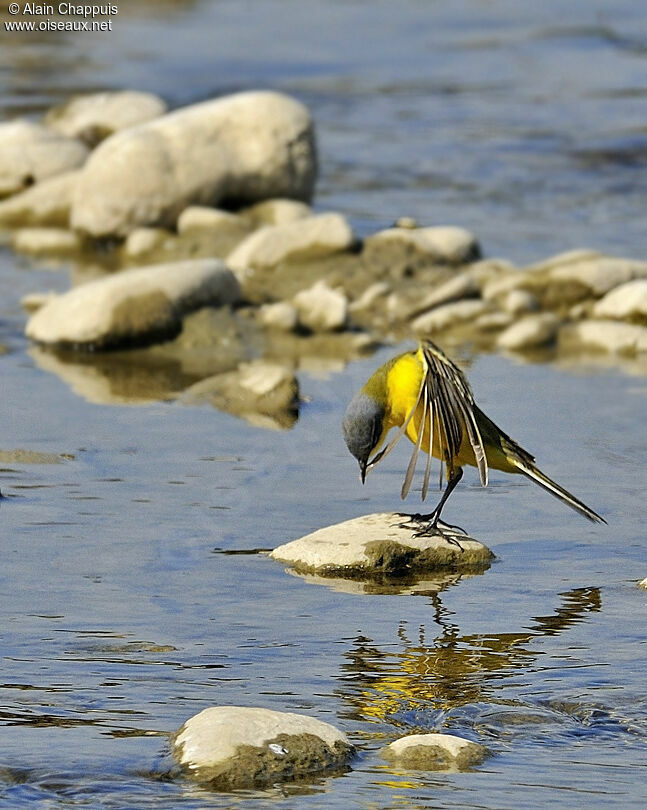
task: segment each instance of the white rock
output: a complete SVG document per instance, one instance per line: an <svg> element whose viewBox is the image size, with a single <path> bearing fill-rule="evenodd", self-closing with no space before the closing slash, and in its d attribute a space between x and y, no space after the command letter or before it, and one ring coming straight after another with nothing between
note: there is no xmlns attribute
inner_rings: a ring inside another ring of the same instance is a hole
<svg viewBox="0 0 647 810"><path fill-rule="evenodd" d="M298 321L298 313L295 307L287 302L277 302L261 306L259 313L259 319L264 326L287 332L291 332L296 328Z"/></svg>
<svg viewBox="0 0 647 810"><path fill-rule="evenodd" d="M123 249L124 255L130 258L136 258L144 255L162 246L166 240L171 239L172 235L169 231L159 228L148 228L142 227L137 228L130 232L124 242Z"/></svg>
<svg viewBox="0 0 647 810"><path fill-rule="evenodd" d="M556 338L560 322L558 318L551 312L527 315L507 328L497 337L497 345L501 348L512 350L521 350L541 347L553 342Z"/></svg>
<svg viewBox="0 0 647 810"><path fill-rule="evenodd" d="M382 749L381 757L404 768L457 771L467 769L476 764L480 763L487 755L487 750L484 746L454 735L440 733L411 734L395 741Z"/></svg>
<svg viewBox="0 0 647 810"><path fill-rule="evenodd" d="M346 324L348 315L348 302L346 296L340 291L331 289L324 281L319 281L309 289L301 291L295 295L293 302L298 314L299 322L306 328L314 332L325 332L341 330Z"/></svg>
<svg viewBox="0 0 647 810"><path fill-rule="evenodd" d="M243 240L227 257L227 264L242 279L254 270L265 270L287 260L296 259L316 258L348 249L353 242L353 233L345 218L337 213L328 213L305 218L284 225L264 226L255 231Z"/></svg>
<svg viewBox="0 0 647 810"><path fill-rule="evenodd" d="M517 290L528 282L530 275L527 271L515 270L508 273L504 273L489 280L482 286L481 293L484 300L489 301L505 300L509 296L511 292Z"/></svg>
<svg viewBox="0 0 647 810"><path fill-rule="evenodd" d="M573 338L580 344L612 353L633 354L647 351L647 327L607 320L585 320L573 325L569 332L569 337Z"/></svg>
<svg viewBox="0 0 647 810"><path fill-rule="evenodd" d="M178 761L198 780L212 782L214 787L225 789L258 786L283 780L311 776L339 766L348 760L353 750L346 736L332 725L308 716L259 708L231 706L219 706L206 709L187 720L174 739L173 752Z"/></svg>
<svg viewBox="0 0 647 810"><path fill-rule="evenodd" d="M391 286L387 283L382 281L373 283L355 300L349 306L350 312L368 310L381 298L383 298L391 292Z"/></svg>
<svg viewBox="0 0 647 810"><path fill-rule="evenodd" d="M29 338L40 343L92 348L111 347L161 336L178 329L182 315L203 306L232 303L239 297L240 289L236 279L220 260L212 259L200 259L152 266L125 271L87 283L53 299L34 314L27 323L26 333Z"/></svg>
<svg viewBox="0 0 647 810"><path fill-rule="evenodd" d="M167 111L167 104L158 96L145 92L126 90L127 91L105 92L74 97L65 103L50 110L45 117L45 124L53 130L67 136L79 138L93 146L113 133L159 117Z"/></svg>
<svg viewBox="0 0 647 810"><path fill-rule="evenodd" d="M411 229L400 227L386 229L368 237L364 244L371 250L382 249L386 246L400 246L407 250L413 250L428 257L430 261L452 264L460 264L471 260L477 257L480 251L476 237L470 232L463 228L451 226L436 226Z"/></svg>
<svg viewBox="0 0 647 810"><path fill-rule="evenodd" d="M39 309L45 304L57 297L57 293L53 291L47 291L49 292L33 293L27 294L21 298L20 303L24 310L30 313L37 311Z"/></svg>
<svg viewBox="0 0 647 810"><path fill-rule="evenodd" d="M548 281L565 283L572 282L579 283L593 295L599 297L616 287L634 279L647 278L647 262L643 262L627 259L611 257L602 257L593 259L572 262L564 266L558 266L548 271Z"/></svg>
<svg viewBox="0 0 647 810"><path fill-rule="evenodd" d="M411 324L411 328L418 334L422 335L444 330L454 326L473 321L490 310L489 304L479 299L475 300L466 300L445 304L419 316Z"/></svg>
<svg viewBox="0 0 647 810"><path fill-rule="evenodd" d="M595 306L593 311L594 315L602 318L625 319L638 319L643 320L647 319L647 279L639 279L622 284L608 292Z"/></svg>
<svg viewBox="0 0 647 810"><path fill-rule="evenodd" d="M63 136L43 126L23 120L0 124L0 197L16 193L34 184L46 179L78 168L83 165L88 155L88 149L81 141Z"/></svg>
<svg viewBox="0 0 647 810"><path fill-rule="evenodd" d="M242 214L251 220L256 227L263 225L283 225L312 216L312 208L303 202L289 199L270 199L258 203L243 210Z"/></svg>
<svg viewBox="0 0 647 810"><path fill-rule="evenodd" d="M532 273L538 273L558 267L562 267L567 265L593 261L604 257L600 252L584 248L577 248L555 254L546 259L525 268L526 271Z"/></svg>
<svg viewBox="0 0 647 810"><path fill-rule="evenodd" d="M378 573L398 574L433 570L487 565L493 557L492 552L480 542L459 534L455 535L460 547L439 535L415 537L416 525L401 526L405 519L394 513L378 513L364 516L318 530L301 538L282 545L273 550L270 556L277 560L292 565L297 571L322 574L370 575Z"/></svg>
<svg viewBox="0 0 647 810"><path fill-rule="evenodd" d="M506 312L516 316L527 313L539 310L539 303L536 297L527 290L513 289L505 295L501 303L502 308Z"/></svg>
<svg viewBox="0 0 647 810"><path fill-rule="evenodd" d="M56 175L41 182L0 202L0 224L10 226L63 226L68 224L73 192L80 172L76 170Z"/></svg>
<svg viewBox="0 0 647 810"><path fill-rule="evenodd" d="M647 578L644 579L638 583L639 585L639 587L647 589Z"/></svg>
<svg viewBox="0 0 647 810"><path fill-rule="evenodd" d="M473 325L479 330L486 331L495 331L504 329L511 325L513 321L513 316L509 313L498 310L487 312L476 318Z"/></svg>
<svg viewBox="0 0 647 810"><path fill-rule="evenodd" d="M418 314L446 304L477 296L480 291L477 281L469 271L465 271L441 284L426 295L421 295L418 301L414 306L409 308L405 316L409 318Z"/></svg>
<svg viewBox="0 0 647 810"><path fill-rule="evenodd" d="M223 199L256 200L280 196L308 200L312 194L317 173L313 126L308 112L304 106L290 97L271 91L241 93L181 109L144 124L116 133L98 146L84 168L74 198L71 218L73 226L94 236L124 235L139 225L174 225L179 213L190 204L215 205Z"/></svg>
<svg viewBox="0 0 647 810"><path fill-rule="evenodd" d="M244 222L241 216L223 210L205 206L188 206L180 215L177 222L177 231L181 234L189 231L198 229L203 230L215 230L221 228L227 228L243 226Z"/></svg>
<svg viewBox="0 0 647 810"><path fill-rule="evenodd" d="M72 231L60 228L48 227L25 227L13 231L11 241L12 247L16 252L20 252L41 255L61 255L74 253L80 250L82 246L82 241L79 235Z"/></svg>

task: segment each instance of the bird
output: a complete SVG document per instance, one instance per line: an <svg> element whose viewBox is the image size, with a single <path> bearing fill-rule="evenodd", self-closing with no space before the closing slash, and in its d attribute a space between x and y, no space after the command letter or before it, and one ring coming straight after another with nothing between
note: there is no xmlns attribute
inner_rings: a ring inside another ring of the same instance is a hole
<svg viewBox="0 0 647 810"><path fill-rule="evenodd" d="M542 472L535 464L535 458L502 430L476 405L472 391L464 374L439 347L429 340L422 340L416 350L399 354L377 369L347 406L342 424L346 446L359 463L361 483L365 482L366 476L395 446L405 434L414 445L401 490L401 499L406 498L413 480L420 451L427 453L422 489L422 501L427 497L432 456L441 461L441 487L443 464L445 468L447 484L437 505L431 513L408 516L419 526L416 534L444 534L443 529L461 529L440 521L441 513L449 497L461 479L464 465L476 466L482 486L487 486L489 469L524 475L592 522L606 524L606 520ZM398 429L394 437L385 445L387 435L392 428Z"/></svg>

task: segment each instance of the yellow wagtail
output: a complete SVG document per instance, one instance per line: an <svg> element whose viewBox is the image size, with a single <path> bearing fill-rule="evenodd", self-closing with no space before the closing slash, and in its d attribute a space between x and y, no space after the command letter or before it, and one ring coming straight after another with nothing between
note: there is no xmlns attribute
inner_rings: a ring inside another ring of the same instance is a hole
<svg viewBox="0 0 647 810"><path fill-rule="evenodd" d="M422 499L426 499L429 483L431 456L438 458L446 468L447 485L436 508L429 515L416 515L413 519L425 524L422 534L438 531L441 512L448 498L462 477L462 467L467 464L478 468L481 484L488 485L488 468L525 475L590 520L596 522L606 522L603 518L535 467L534 457L496 426L477 406L465 376L439 348L429 341L423 341L417 350L398 355L379 368L348 405L343 421L343 433L349 450L359 463L362 484L367 473L392 450L405 433L414 446L401 491L402 500L406 497L413 478L420 449L428 454L422 488ZM383 450L379 450L393 426L400 429Z"/></svg>

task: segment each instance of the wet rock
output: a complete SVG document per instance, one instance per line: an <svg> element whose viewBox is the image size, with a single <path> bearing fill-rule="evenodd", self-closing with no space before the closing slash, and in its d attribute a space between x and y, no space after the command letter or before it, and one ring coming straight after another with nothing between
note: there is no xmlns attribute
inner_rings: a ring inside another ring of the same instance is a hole
<svg viewBox="0 0 647 810"><path fill-rule="evenodd" d="M188 206L180 215L177 222L177 229L178 233L182 234L192 230L207 230L240 228L242 218L238 215L220 209L204 206Z"/></svg>
<svg viewBox="0 0 647 810"><path fill-rule="evenodd" d="M227 264L242 280L253 274L253 270L266 270L288 260L316 258L346 250L351 246L354 237L351 229L344 217L335 213L329 213L309 217L281 225L261 227L246 238L227 258Z"/></svg>
<svg viewBox="0 0 647 810"><path fill-rule="evenodd" d="M539 308L539 303L536 297L528 291L519 289L514 289L505 295L501 303L502 309L506 312L514 316L518 316L524 314L537 311Z"/></svg>
<svg viewBox="0 0 647 810"><path fill-rule="evenodd" d="M73 227L97 237L112 235L123 236L139 225L173 226L179 214L190 204L215 205L224 200L252 201L281 196L304 200L311 199L316 175L316 161L313 126L307 109L294 99L276 92L262 91L242 93L186 107L136 127L116 133L97 147L84 168L74 196L71 219Z"/></svg>
<svg viewBox="0 0 647 810"><path fill-rule="evenodd" d="M298 403L298 383L293 373L281 365L259 360L241 364L237 370L213 376L199 382L187 389L180 398L184 404L209 404L245 419L251 423L261 427L289 428L296 422Z"/></svg>
<svg viewBox="0 0 647 810"><path fill-rule="evenodd" d="M527 315L508 327L497 337L497 345L501 348L511 350L522 350L535 348L548 345L555 341L560 324L560 320L551 312Z"/></svg>
<svg viewBox="0 0 647 810"><path fill-rule="evenodd" d="M308 716L259 708L228 706L219 706L206 709L189 719L180 729L173 742L173 754L191 776L201 782L208 782L214 788L224 790L259 787L279 782L310 777L344 768L354 750L343 733L329 724Z"/></svg>
<svg viewBox="0 0 647 810"><path fill-rule="evenodd" d="M567 345L577 345L613 353L632 355L647 351L647 327L601 319L599 320L585 320L575 324L560 333L560 341Z"/></svg>
<svg viewBox="0 0 647 810"><path fill-rule="evenodd" d="M334 592L355 595L422 595L427 596L438 593L459 582L484 573L484 569L469 571L436 573L431 576L421 575L402 576L374 575L369 579L351 579L340 576L308 574L289 569L287 573L311 585L323 586Z"/></svg>
<svg viewBox="0 0 647 810"><path fill-rule="evenodd" d="M474 235L462 228L439 226L440 227L409 228L397 227L384 230L367 237L364 243L363 255L368 263L378 266L385 263L400 269L396 273L401 274L408 268L434 263L443 263L454 265L465 263L478 258L480 254L480 248Z"/></svg>
<svg viewBox="0 0 647 810"><path fill-rule="evenodd" d="M304 327L314 332L325 332L342 330L346 324L348 315L348 302L346 296L338 290L333 290L325 282L321 281L309 289L300 291L293 299L293 303L297 311L300 324Z"/></svg>
<svg viewBox="0 0 647 810"><path fill-rule="evenodd" d="M460 570L488 566L494 555L486 546L471 538L459 534L455 536L460 546L450 542L443 536L415 537L416 524L401 525L407 519L394 513L378 513L363 516L321 529L303 537L280 546L273 550L270 556L278 561L290 564L297 572L354 577L369 577L385 574L396 576L440 570Z"/></svg>
<svg viewBox="0 0 647 810"><path fill-rule="evenodd" d="M153 94L145 92L126 90L127 91L105 92L74 97L65 103L49 110L45 117L45 124L51 129L63 135L80 139L92 147L113 133L159 117L166 112L167 106L161 98Z"/></svg>
<svg viewBox="0 0 647 810"><path fill-rule="evenodd" d="M130 232L124 242L122 249L123 254L126 258L133 259L137 259L147 255L157 250L163 246L167 240L172 239L172 234L167 230L160 228L150 228L142 227L137 228Z"/></svg>
<svg viewBox="0 0 647 810"><path fill-rule="evenodd" d="M83 240L76 232L60 228L34 227L28 228L19 228L12 233L11 242L12 248L17 252L39 255L57 256L78 253L83 248Z"/></svg>
<svg viewBox="0 0 647 810"><path fill-rule="evenodd" d="M593 314L598 317L625 320L647 325L647 279L639 279L622 284L608 292L594 307Z"/></svg>
<svg viewBox="0 0 647 810"><path fill-rule="evenodd" d="M203 306L226 304L236 301L240 293L239 286L234 276L218 259L188 261L128 270L84 284L48 302L29 319L26 329L27 336L38 343L89 349L102 349L142 342L150 342L180 330L182 315Z"/></svg>
<svg viewBox="0 0 647 810"><path fill-rule="evenodd" d="M425 335L445 330L463 324L468 323L488 312L490 308L488 304L480 299L475 300L464 300L443 305L435 308L430 311L419 316L411 323L411 327L416 334Z"/></svg>
<svg viewBox="0 0 647 810"><path fill-rule="evenodd" d="M73 192L79 175L79 170L62 173L47 179L7 199L0 201L0 225L13 227L20 226L64 226L68 225Z"/></svg>
<svg viewBox="0 0 647 810"><path fill-rule="evenodd" d="M259 311L259 320L266 327L287 332L292 332L297 327L299 318L297 310L294 306L287 302L275 302L277 303L267 304L262 306Z"/></svg>
<svg viewBox="0 0 647 810"><path fill-rule="evenodd" d="M381 756L386 760L402 768L455 772L469 769L473 766L481 763L487 755L487 750L484 746L454 735L440 733L411 734L394 742L382 749Z"/></svg>
<svg viewBox="0 0 647 810"><path fill-rule="evenodd" d="M78 168L83 165L88 155L88 149L81 141L58 134L43 126L23 120L0 124L0 197L7 196L21 191L43 180Z"/></svg>
<svg viewBox="0 0 647 810"><path fill-rule="evenodd" d="M243 210L242 214L250 220L255 228L267 225L284 225L312 216L312 210L309 205L296 200L286 199L270 199L258 203Z"/></svg>

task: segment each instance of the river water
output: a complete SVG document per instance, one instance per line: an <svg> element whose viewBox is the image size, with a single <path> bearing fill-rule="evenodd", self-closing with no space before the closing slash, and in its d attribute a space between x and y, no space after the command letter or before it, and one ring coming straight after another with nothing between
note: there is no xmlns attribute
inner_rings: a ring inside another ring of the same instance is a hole
<svg viewBox="0 0 647 810"><path fill-rule="evenodd" d="M346 401L393 347L336 371L299 373L304 405L291 431L264 430L213 409L158 402L128 405L93 403L42 366L24 338L23 293L68 287L68 273L0 251L0 371L1 682L0 804L7 807L187 807L455 808L644 807L647 756L647 594L635 586L647 573L643 506L647 445L644 424L647 383L628 366L521 364L493 354L466 358L478 404L536 456L542 468L606 517L609 526L592 526L529 483L498 474L484 491L470 472L446 512L494 550L498 560L482 575L382 589L294 576L262 554L228 553L270 548L316 528L371 511L395 508L406 450L399 447L362 488L338 428ZM486 253L525 263L578 246L643 259L647 156L647 23L636 2L397 2L136 2L120 3L110 34L0 34L0 111L5 118L37 112L75 92L127 86L157 91L176 106L230 91L262 86L291 92L308 104L317 122L322 165L315 207L344 212L362 235L407 214L426 224L460 224L477 232ZM311 784L226 796L197 788L174 773L166 736L197 711L214 704L258 705L313 715L341 727L360 750L350 773ZM440 774L397 770L378 759L378 748L399 735L441 729L488 745L493 755L472 773Z"/></svg>

